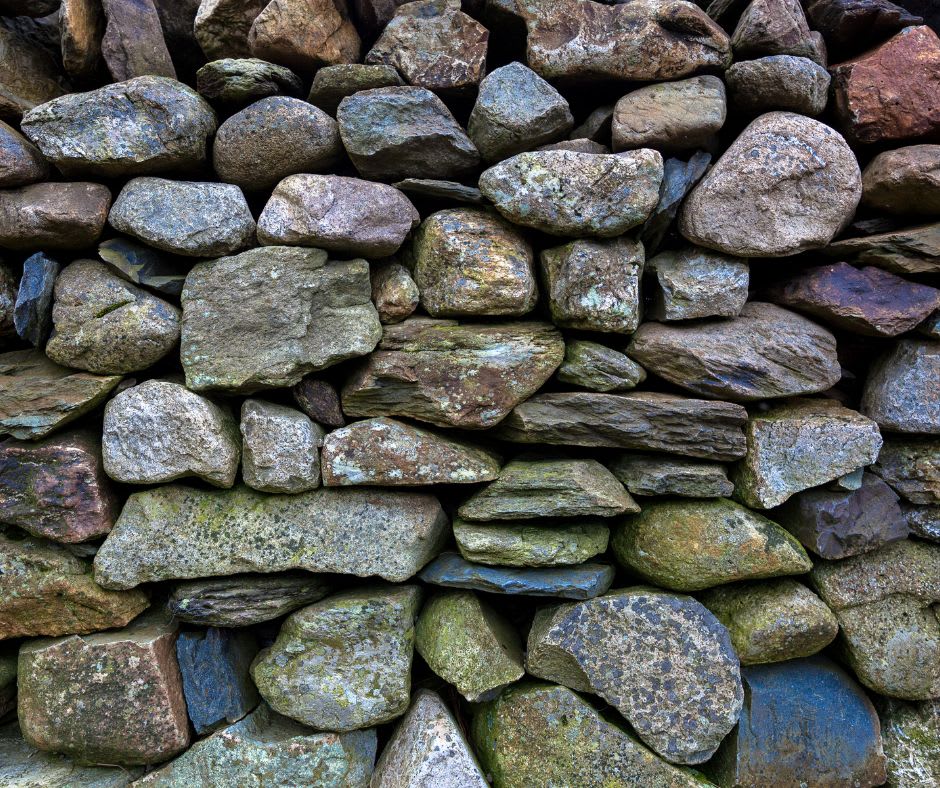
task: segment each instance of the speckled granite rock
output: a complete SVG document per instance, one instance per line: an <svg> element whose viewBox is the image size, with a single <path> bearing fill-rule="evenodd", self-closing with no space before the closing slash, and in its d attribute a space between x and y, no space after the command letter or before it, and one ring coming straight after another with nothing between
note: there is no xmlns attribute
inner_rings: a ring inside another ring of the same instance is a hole
<svg viewBox="0 0 940 788"><path fill-rule="evenodd" d="M862 173L863 190L862 205L894 214L918 214L935 215L940 214L940 145L913 145L881 153L874 157Z"/></svg>
<svg viewBox="0 0 940 788"><path fill-rule="evenodd" d="M455 519L453 523L454 539L463 558L471 562L500 566L535 567L577 565L605 552L608 544L609 530L606 525L595 523L581 525L559 524L548 522L540 525L492 522L476 523Z"/></svg>
<svg viewBox="0 0 940 788"><path fill-rule="evenodd" d="M888 700L878 705L884 751L886 757L887 787L898 788L905 786L926 785L940 780L940 709L936 700L925 701L920 703L907 703L902 701Z"/></svg>
<svg viewBox="0 0 940 788"><path fill-rule="evenodd" d="M324 430L297 409L250 398L242 403L240 429L242 436L242 476L246 485L260 491L274 493L298 493L317 488L320 482L320 468L319 447L323 444Z"/></svg>
<svg viewBox="0 0 940 788"><path fill-rule="evenodd" d="M749 272L748 261L692 246L688 246L680 250L660 253L646 262L645 271L653 284L652 303L646 316L649 320L674 321L710 317L734 318L741 314L748 296Z"/></svg>
<svg viewBox="0 0 940 788"><path fill-rule="evenodd" d="M940 504L940 441L890 438L883 445L875 463L871 468L872 472L878 475L906 500L916 504Z"/></svg>
<svg viewBox="0 0 940 788"><path fill-rule="evenodd" d="M914 340L900 340L870 368L860 407L861 412L873 419L885 430L907 433L926 434L940 434L940 343Z"/></svg>
<svg viewBox="0 0 940 788"><path fill-rule="evenodd" d="M696 498L718 498L730 496L734 488L727 476L726 466L715 463L708 463L690 459L659 455L624 454L608 463L608 467L633 496L662 496L669 495Z"/></svg>

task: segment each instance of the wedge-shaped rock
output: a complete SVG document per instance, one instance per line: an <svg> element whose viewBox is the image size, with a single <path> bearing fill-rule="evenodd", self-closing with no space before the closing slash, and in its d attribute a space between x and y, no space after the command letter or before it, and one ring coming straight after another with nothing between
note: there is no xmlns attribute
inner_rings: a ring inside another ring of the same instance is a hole
<svg viewBox="0 0 940 788"><path fill-rule="evenodd" d="M0 115L11 121L17 120L29 110L62 95L66 84L52 55L45 43L34 39L27 26L25 35L15 29L16 20L11 20L0 29L0 50L2 54L0 62Z"/></svg>
<svg viewBox="0 0 940 788"><path fill-rule="evenodd" d="M737 60L767 55L795 55L809 58L824 65L826 61L826 50L821 34L810 29L799 0L751 0L738 22L732 37L732 46Z"/></svg>
<svg viewBox="0 0 940 788"><path fill-rule="evenodd" d="M323 444L324 430L299 410L268 402L250 399L242 403L240 429L242 436L243 479L247 485L259 491L275 493L298 493L317 488L320 482L320 468L319 447Z"/></svg>
<svg viewBox="0 0 940 788"><path fill-rule="evenodd" d="M362 576L379 575L396 583L408 579L439 552L448 522L436 498L427 494L387 491L321 489L296 495L267 495L242 488L226 491L211 491L171 485L131 495L108 539L95 557L96 579L108 588L131 588L142 582L215 576L247 571L273 572L296 568L316 572L334 572Z"/></svg>
<svg viewBox="0 0 940 788"><path fill-rule="evenodd" d="M838 241L831 244L823 250L826 255L848 261L856 265L870 265L901 274L940 273L940 222Z"/></svg>
<svg viewBox="0 0 940 788"><path fill-rule="evenodd" d="M457 439L388 418L376 418L356 422L329 433L325 438L322 455L323 477L325 486L376 485L399 486L433 484L475 483L497 479L500 469L499 457L492 452Z"/></svg>
<svg viewBox="0 0 940 788"><path fill-rule="evenodd" d="M710 317L738 317L747 300L749 283L748 261L688 245L682 250L664 252L647 261L645 269L653 283L653 301L647 316L651 320L671 321Z"/></svg>
<svg viewBox="0 0 940 788"><path fill-rule="evenodd" d="M940 441L929 441L912 439L902 440L894 438L886 440L871 470L878 475L906 500L915 504L940 504Z"/></svg>
<svg viewBox="0 0 940 788"><path fill-rule="evenodd" d="M17 285L11 271L8 276L12 300L12 323L16 334L35 347L41 348L48 337L52 324L52 305L55 281L61 270L60 264L41 251L29 256L23 261L22 274ZM5 322L8 334L10 318L8 306Z"/></svg>
<svg viewBox="0 0 940 788"><path fill-rule="evenodd" d="M265 5L264 0L205 0L200 2L194 20L194 35L200 47L209 60L247 57L250 53L247 40L251 25Z"/></svg>
<svg viewBox="0 0 940 788"><path fill-rule="evenodd" d="M860 411L874 420L886 431L933 435L940 435L940 342L901 340L871 366L865 385L860 406Z"/></svg>
<svg viewBox="0 0 940 788"><path fill-rule="evenodd" d="M342 391L342 408L348 416L405 416L438 425L478 429L495 426L520 402L534 394L549 378L563 359L564 343L558 331L549 324L531 322L479 325L411 318L397 325L387 326L378 347L347 382Z"/></svg>
<svg viewBox="0 0 940 788"><path fill-rule="evenodd" d="M383 332L372 301L368 264L363 260L329 263L323 250L277 246L254 249L235 256L199 263L188 273L182 296L183 318L181 357L189 389L197 390L219 389L242 393L293 385L308 373L372 351Z"/></svg>
<svg viewBox="0 0 940 788"><path fill-rule="evenodd" d="M461 554L467 561L500 566L537 567L574 565L582 563L606 551L610 532L606 525L593 523L577 525L546 523L538 525L494 522L476 523L456 519L453 523L454 537Z"/></svg>
<svg viewBox="0 0 940 788"><path fill-rule="evenodd" d="M695 498L707 498L726 497L732 494L733 486L727 476L727 471L724 465L661 455L625 454L608 463L608 467L631 494L643 496L661 496L670 495Z"/></svg>

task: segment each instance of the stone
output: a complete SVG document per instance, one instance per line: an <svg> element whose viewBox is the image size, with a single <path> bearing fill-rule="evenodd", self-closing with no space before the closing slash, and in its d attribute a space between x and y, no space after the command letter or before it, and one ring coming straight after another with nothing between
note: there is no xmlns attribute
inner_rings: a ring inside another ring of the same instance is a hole
<svg viewBox="0 0 940 788"><path fill-rule="evenodd" d="M526 669L530 674L598 695L623 715L646 745L672 763L697 764L708 760L737 721L743 702L740 668L727 631L709 611L693 598L638 585L580 603L568 603L537 611L528 638Z"/></svg>
<svg viewBox="0 0 940 788"><path fill-rule="evenodd" d="M733 106L740 111L754 114L776 110L785 111L811 116L820 115L826 108L831 77L825 67L807 57L785 54L768 56L735 63L724 73Z"/></svg>
<svg viewBox="0 0 940 788"><path fill-rule="evenodd" d="M18 637L57 636L69 634L84 634L125 625L149 606L149 600L142 591L116 591L103 589L93 579L90 564L59 545L33 537L15 538L0 532L0 640Z"/></svg>
<svg viewBox="0 0 940 788"><path fill-rule="evenodd" d="M497 434L502 439L525 444L535 443L659 451L712 460L726 461L743 456L747 448L742 430L747 417L743 407L730 403L691 399L655 392L631 392L621 395L580 392L539 394L516 406L500 427Z"/></svg>
<svg viewBox="0 0 940 788"><path fill-rule="evenodd" d="M281 180L297 173L315 173L326 169L339 159L342 149L337 124L326 113L301 100L285 96L271 96L254 102L222 123L217 131L213 147L213 167L221 179L249 191L269 189L277 185ZM353 181L349 179L333 178L334 182Z"/></svg>
<svg viewBox="0 0 940 788"><path fill-rule="evenodd" d="M482 205L486 202L478 188L462 184L455 181L421 178L406 178L393 184L397 188L407 194L434 200L442 200L459 204Z"/></svg>
<svg viewBox="0 0 940 788"><path fill-rule="evenodd" d="M936 134L940 127L940 41L936 32L925 26L913 26L904 29L882 45L831 68L835 110L846 134L852 141L863 144L913 139ZM884 103L879 97L889 92L893 100Z"/></svg>
<svg viewBox="0 0 940 788"><path fill-rule="evenodd" d="M609 146L587 139L571 139L549 144L542 145L535 149L538 151L550 151L565 150L579 153L602 154L610 154L611 150Z"/></svg>
<svg viewBox="0 0 940 788"><path fill-rule="evenodd" d="M724 125L726 114L726 100L724 83L715 76L700 76L674 82L668 82L642 87L623 96L616 104L612 119L613 150L620 151L649 147L663 150L682 150L699 148L707 144Z"/></svg>
<svg viewBox="0 0 940 788"><path fill-rule="evenodd" d="M940 290L911 282L886 271L871 266L859 269L842 262L805 269L772 287L768 297L775 302L809 314L839 328L869 336L895 336L910 331L940 307Z"/></svg>
<svg viewBox="0 0 940 788"><path fill-rule="evenodd" d="M520 153L485 170L479 180L479 189L508 221L555 235L610 237L617 236L645 221L658 202L663 173L662 156L652 149L641 149L622 155L597 155L558 150ZM598 190L597 183L604 183L604 190Z"/></svg>
<svg viewBox="0 0 940 788"><path fill-rule="evenodd" d="M48 102L23 116L22 131L60 171L67 176L81 174L105 177L123 177L194 168L205 162L208 138L216 131L216 114L202 97L184 84L160 76L142 76L84 93L70 94Z"/></svg>
<svg viewBox="0 0 940 788"><path fill-rule="evenodd" d="M142 582L220 576L247 570L273 572L295 569L365 576L378 575L394 583L409 579L441 550L448 521L437 499L429 494L384 490L380 491L321 489L295 495L266 495L239 486L230 491L215 491L172 485L132 494L110 534L95 556L96 580L106 588L132 588Z"/></svg>
<svg viewBox="0 0 940 788"><path fill-rule="evenodd" d="M17 16L44 17L56 11L58 4L56 0L4 0L0 5L0 10L4 15Z"/></svg>
<svg viewBox="0 0 940 788"><path fill-rule="evenodd" d="M19 187L48 179L49 167L38 148L11 126L0 121L0 189Z"/></svg>
<svg viewBox="0 0 940 788"><path fill-rule="evenodd" d="M675 496L697 498L722 498L730 496L734 489L727 475L727 470L724 465L668 455L622 454L608 464L610 470L632 495L643 496Z"/></svg>
<svg viewBox="0 0 940 788"><path fill-rule="evenodd" d="M235 256L197 263L188 274L182 295L183 317L181 357L188 387L196 391L219 390L241 393L295 385L308 373L373 351L383 332L372 301L368 264L362 259L327 264L327 254L323 250L272 246L249 250ZM246 341L233 344L232 336L242 336Z"/></svg>
<svg viewBox="0 0 940 788"><path fill-rule="evenodd" d="M191 82L199 66L205 62L205 57L194 35L194 23L200 0L154 0L165 41L175 67L184 81Z"/></svg>
<svg viewBox="0 0 940 788"><path fill-rule="evenodd" d="M418 575L424 582L434 585L502 594L577 599L589 599L608 591L614 577L614 568L606 564L584 563L575 566L527 568L499 567L470 563L456 553L443 553L422 570Z"/></svg>
<svg viewBox="0 0 940 788"><path fill-rule="evenodd" d="M751 0L738 22L731 39L735 58L739 60L766 55L792 55L806 57L824 66L826 62L826 46L820 33L810 30L800 0Z"/></svg>
<svg viewBox="0 0 940 788"><path fill-rule="evenodd" d="M483 316L519 316L530 312L535 306L538 294L535 278L532 248L525 236L505 220L480 208L454 208L436 212L425 219L415 237L412 248L414 280L421 295L421 304L432 317Z"/></svg>
<svg viewBox="0 0 940 788"><path fill-rule="evenodd" d="M16 687L17 655L15 651L5 649L5 653L0 653L0 716L5 716L16 708ZM0 752L7 756L12 754L8 751L4 752L10 743L5 740L0 746ZM0 727L0 742L8 738L4 729ZM16 736L20 735L17 727ZM0 772L0 778L4 774Z"/></svg>
<svg viewBox="0 0 940 788"><path fill-rule="evenodd" d="M20 648L18 678L19 687L18 716L25 740L39 749L59 752L83 761L123 765L136 765L162 761L187 748L190 738L181 678L174 647L178 627L157 614L149 614L120 631L29 642Z"/></svg>
<svg viewBox="0 0 940 788"><path fill-rule="evenodd" d="M249 673L250 664L258 649L254 635L249 632L219 629L214 627L201 631L181 632L176 643L176 653L181 676L188 715L198 736L239 721L257 705L259 697Z"/></svg>
<svg viewBox="0 0 940 788"><path fill-rule="evenodd" d="M403 86L405 83L396 69L390 66L351 63L322 67L315 73L308 98L309 103L334 116L340 103L344 98L358 92L380 88Z"/></svg>
<svg viewBox="0 0 940 788"><path fill-rule="evenodd" d="M604 6L575 0L561 0L552 3L538 2L519 3L517 7L527 26L527 63L545 79L566 78L570 80L593 81L608 79L623 81L656 81L677 79L707 68L725 69L731 58L730 43L724 31L693 3L684 2L665 8L656 0L649 0Z"/></svg>
<svg viewBox="0 0 940 788"><path fill-rule="evenodd" d="M911 534L931 541L940 542L940 506L918 506L906 504L902 504L901 509L904 515Z"/></svg>
<svg viewBox="0 0 940 788"><path fill-rule="evenodd" d="M463 558L468 561L492 566L535 567L565 566L583 563L607 551L609 529L604 525L593 523L574 525L547 523L540 525L492 522L476 523L455 519L453 523L454 539Z"/></svg>
<svg viewBox="0 0 940 788"><path fill-rule="evenodd" d="M289 780L297 784L367 788L377 748L375 729L339 733L314 731L274 712L266 704L262 704L242 720L196 743L179 757L136 782L134 788L239 788L262 779Z"/></svg>
<svg viewBox="0 0 940 788"><path fill-rule="evenodd" d="M35 107L61 96L65 91L65 86L57 65L50 52L37 42L3 24L0 28L0 117L7 121L14 122Z"/></svg>
<svg viewBox="0 0 940 788"><path fill-rule="evenodd" d="M940 505L940 442L893 437L886 440L871 470L887 483L904 499L914 504L925 505Z"/></svg>
<svg viewBox="0 0 940 788"><path fill-rule="evenodd" d="M342 408L348 416L399 416L413 418L437 425L479 429L493 426L505 418L512 408L535 393L549 379L562 360L565 346L557 330L545 323L523 322L500 324L456 324L452 321L411 318L402 323L386 327L378 347L348 379L342 391Z"/></svg>
<svg viewBox="0 0 940 788"><path fill-rule="evenodd" d="M43 347L51 329L52 319L52 304L55 281L60 271L60 264L40 251L27 258L24 262L13 311L13 322L17 336L36 347Z"/></svg>
<svg viewBox="0 0 940 788"><path fill-rule="evenodd" d="M113 480L133 484L150 484L168 482L191 476L196 476L218 487L228 488L234 484L241 454L237 423L229 410L175 382L151 379L118 393L105 406L102 441L104 470Z"/></svg>
<svg viewBox="0 0 940 788"><path fill-rule="evenodd" d="M193 580L175 584L169 596L166 609L180 621L210 627L246 627L279 618L298 608L306 606L326 596L330 589L314 575L304 572L231 575L219 578Z"/></svg>
<svg viewBox="0 0 940 788"><path fill-rule="evenodd" d="M407 198L392 186L359 179L333 175L298 174L288 176L277 185L260 216L258 224L258 239L262 244L273 245L312 246L349 256L384 257L394 254L420 220L418 212Z"/></svg>
<svg viewBox="0 0 940 788"><path fill-rule="evenodd" d="M372 289L372 299L383 325L398 323L410 316L416 309L420 301L420 292L410 272L399 262L392 260L371 267L370 278Z"/></svg>
<svg viewBox="0 0 940 788"><path fill-rule="evenodd" d="M708 168L712 158L710 152L698 151L686 161L675 158L667 159L664 163L664 175L660 190L659 201L641 228L639 235L647 256L652 256L660 246L671 228L676 215L686 195L701 178Z"/></svg>
<svg viewBox="0 0 940 788"><path fill-rule="evenodd" d="M346 422L340 404L339 395L335 387L327 381L308 375L292 387L291 391L295 402L301 410L317 423L328 427L335 428L344 426Z"/></svg>
<svg viewBox="0 0 940 788"><path fill-rule="evenodd" d="M378 88L362 91L346 97L340 102L336 115L343 144L355 167L363 177L371 179L394 180L411 177L448 179L463 175L476 167L480 160L479 153L441 99L425 88L409 86Z"/></svg>
<svg viewBox="0 0 940 788"><path fill-rule="evenodd" d="M113 80L119 82L146 75L152 75L173 78L177 76L165 39L159 16L153 0L102 0L106 26L101 45L101 53Z"/></svg>
<svg viewBox="0 0 940 788"><path fill-rule="evenodd" d="M940 339L940 309L929 317L921 324L916 328L919 333L932 339Z"/></svg>
<svg viewBox="0 0 940 788"><path fill-rule="evenodd" d="M344 732L387 722L403 714L409 705L411 671L415 638L415 623L420 605L421 589L413 584L394 587L372 586L339 593L292 614L285 621L274 644L260 653L252 665L252 676L262 696L274 710L311 727Z"/></svg>
<svg viewBox="0 0 940 788"><path fill-rule="evenodd" d="M557 379L562 382L599 392L624 391L632 389L646 379L646 371L623 353L597 343L581 340L573 340L566 343L565 358L556 374Z"/></svg>
<svg viewBox="0 0 940 788"><path fill-rule="evenodd" d="M11 337L16 335L15 322L15 305L18 289L18 283L11 267L0 262L0 337Z"/></svg>
<svg viewBox="0 0 940 788"><path fill-rule="evenodd" d="M611 126L615 104L610 103L597 107L590 112L581 124L575 127L569 134L569 140L584 139L599 142L605 142L611 139Z"/></svg>
<svg viewBox="0 0 940 788"><path fill-rule="evenodd" d="M522 649L518 635L512 625L471 591L436 591L423 606L415 628L415 648L434 673L455 687L468 701L475 703L489 700L499 695L501 690L524 676Z"/></svg>
<svg viewBox="0 0 940 788"><path fill-rule="evenodd" d="M96 408L122 379L117 375L100 376L61 367L50 361L39 350L20 350L0 354L0 435L8 435L21 440L35 440L43 437Z"/></svg>
<svg viewBox="0 0 940 788"><path fill-rule="evenodd" d="M746 691L745 702L737 729L726 740L709 769L710 776L720 785L850 785L866 788L883 784L885 777L885 764L878 717L870 700L850 676L830 660L818 656L776 664L750 666L741 671Z"/></svg>
<svg viewBox="0 0 940 788"><path fill-rule="evenodd" d="M769 112L757 118L742 132L684 202L680 215L679 228L684 237L696 244L735 256L781 257L825 246L849 224L861 196L861 174L854 154L839 133L819 122L790 112Z"/></svg>
<svg viewBox="0 0 940 788"><path fill-rule="evenodd" d="M940 215L940 145L913 145L880 153L871 160L862 173L862 204L875 210L904 215L913 214Z"/></svg>
<svg viewBox="0 0 940 788"><path fill-rule="evenodd" d="M465 92L479 85L485 71L489 32L472 17L462 12L459 0L421 0L417 3L406 3L398 8L365 58L367 64L392 66L402 75L408 84L443 92Z"/></svg>
<svg viewBox="0 0 940 788"><path fill-rule="evenodd" d="M940 434L940 343L915 340L899 340L893 347L876 360L869 371L860 406L861 412L875 420L882 429L906 433L929 434Z"/></svg>
<svg viewBox="0 0 940 788"><path fill-rule="evenodd" d="M871 48L907 26L922 24L924 19L887 0L811 0L806 6L806 13L814 28L824 36L828 49L839 54L847 54Z"/></svg>
<svg viewBox="0 0 940 788"><path fill-rule="evenodd" d="M248 35L253 21L265 6L264 0L201 0L194 21L194 35L207 60L212 60L228 58L245 58L249 56Z"/></svg>
<svg viewBox="0 0 940 788"><path fill-rule="evenodd" d="M468 122L468 134L486 162L492 163L516 154L563 138L573 127L573 118L567 102L557 90L522 63L514 62L489 72L480 84L479 92Z"/></svg>
<svg viewBox="0 0 940 788"><path fill-rule="evenodd" d="M794 494L833 480L860 467L874 463L883 442L877 424L863 415L828 399L796 399L773 407L765 412L751 414L746 426L747 455L732 468L731 478L735 486L734 498L752 508L768 509L782 504Z"/></svg>
<svg viewBox="0 0 940 788"><path fill-rule="evenodd" d="M889 700L881 704L879 711L884 752L886 759L887 787L898 788L905 786L927 785L940 779L940 731L938 727L939 712L938 701L933 700L917 703Z"/></svg>
<svg viewBox="0 0 940 788"><path fill-rule="evenodd" d="M197 73L197 90L205 99L229 105L245 105L267 97L283 95L290 96L300 96L303 91L303 85L299 78L287 68L255 58L226 58L212 61L200 67Z"/></svg>
<svg viewBox="0 0 940 788"><path fill-rule="evenodd" d="M901 274L940 273L940 223L937 223L843 240L830 244L823 252L830 256L835 256L856 265L870 265Z"/></svg>
<svg viewBox="0 0 940 788"><path fill-rule="evenodd" d="M110 191L103 185L84 182L58 183L48 182L34 184L16 189L0 191L0 247L13 250L32 251L38 248L46 250L68 250L81 249L95 243L103 231L111 199Z"/></svg>
<svg viewBox="0 0 940 788"><path fill-rule="evenodd" d="M500 471L499 457L493 452L465 441L388 418L379 418L358 421L329 433L324 440L322 458L324 486L374 485L403 486L434 484L460 484L485 482L498 478Z"/></svg>
<svg viewBox="0 0 940 788"><path fill-rule="evenodd" d="M663 252L647 261L645 269L653 286L652 301L646 316L650 319L666 322L711 317L734 318L741 314L748 297L749 279L748 261L693 246L686 246L680 250Z"/></svg>
<svg viewBox="0 0 940 788"><path fill-rule="evenodd" d="M117 237L101 242L98 247L98 255L115 273L130 282L175 298L180 296L185 278L185 273L164 255L148 246L127 238Z"/></svg>
<svg viewBox="0 0 940 788"><path fill-rule="evenodd" d="M324 431L304 414L292 408L260 400L248 399L243 402L241 410L242 460L242 474L245 484L256 490L273 493L299 493L319 487L320 469L319 446L323 443Z"/></svg>

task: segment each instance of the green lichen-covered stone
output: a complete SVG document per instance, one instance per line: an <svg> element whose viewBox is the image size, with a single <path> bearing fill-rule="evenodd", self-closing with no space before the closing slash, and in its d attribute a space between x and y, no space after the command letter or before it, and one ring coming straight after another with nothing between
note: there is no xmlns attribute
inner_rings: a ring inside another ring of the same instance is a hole
<svg viewBox="0 0 940 788"><path fill-rule="evenodd" d="M436 594L428 600L419 616L416 629L416 646L419 653L435 673L453 685L472 703L492 698L507 685L516 681L524 675L521 646L517 634L510 624L484 603L471 591L444 591Z"/></svg>
<svg viewBox="0 0 940 788"><path fill-rule="evenodd" d="M566 344L565 358L557 373L557 380L597 392L623 391L633 389L647 378L644 369L625 354L611 348L590 341L574 340Z"/></svg>
<svg viewBox="0 0 940 788"><path fill-rule="evenodd" d="M940 700L930 700L919 703L909 703L893 700L887 700L880 705L881 734L886 762L887 781L885 785L891 788L910 788L940 784Z"/></svg>
<svg viewBox="0 0 940 788"><path fill-rule="evenodd" d="M491 522L479 524L458 519L453 522L454 537L461 555L468 561L490 565L530 567L557 566L580 564L607 550L609 528L601 524L570 525L564 524L531 525Z"/></svg>

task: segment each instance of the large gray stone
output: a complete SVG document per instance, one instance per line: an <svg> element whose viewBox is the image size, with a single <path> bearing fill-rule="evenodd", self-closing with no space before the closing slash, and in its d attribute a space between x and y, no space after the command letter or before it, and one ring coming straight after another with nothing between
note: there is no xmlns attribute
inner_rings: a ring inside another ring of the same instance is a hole
<svg viewBox="0 0 940 788"><path fill-rule="evenodd" d="M259 491L273 493L298 493L317 488L320 482L319 447L323 444L324 430L299 410L285 406L249 398L242 403L240 428L242 439L242 474L245 484Z"/></svg>
<svg viewBox="0 0 940 788"><path fill-rule="evenodd" d="M914 504L940 504L940 441L890 438L885 441L871 470L878 475L906 500Z"/></svg>
<svg viewBox="0 0 940 788"><path fill-rule="evenodd" d="M940 434L940 342L912 340L900 340L871 366L863 393L860 410L873 419L886 431L934 435Z"/></svg>
<svg viewBox="0 0 940 788"><path fill-rule="evenodd" d="M733 318L740 314L748 298L749 272L748 261L692 246L688 246L680 250L663 252L648 260L645 269L653 286L652 303L647 314L648 319L666 322L711 317Z"/></svg>
<svg viewBox="0 0 940 788"><path fill-rule="evenodd" d="M825 110L831 78L825 67L806 57L783 54L763 57L758 59L736 62L728 69L725 75L733 106L741 111L754 113L775 110L783 110L816 117Z"/></svg>

